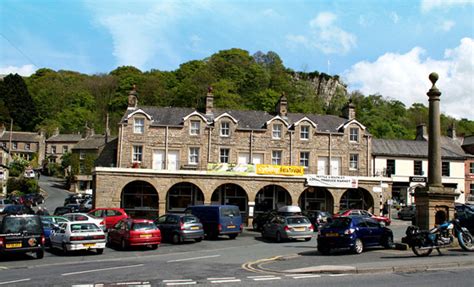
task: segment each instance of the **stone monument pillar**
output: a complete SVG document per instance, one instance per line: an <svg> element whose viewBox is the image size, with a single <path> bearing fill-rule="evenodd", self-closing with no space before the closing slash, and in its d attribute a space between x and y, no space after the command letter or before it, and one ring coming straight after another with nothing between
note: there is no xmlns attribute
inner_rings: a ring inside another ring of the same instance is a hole
<svg viewBox="0 0 474 287"><path fill-rule="evenodd" d="M432 87L427 93L429 100L429 119L428 142L428 181L426 187L415 189L416 217L416 224L422 229L429 229L447 220L454 218L454 202L455 196L453 188L446 188L442 186L441 159L441 152L440 143L441 139L440 126L440 111L439 104L441 93L435 85L439 75L435 73L430 73L429 78L432 83Z"/></svg>

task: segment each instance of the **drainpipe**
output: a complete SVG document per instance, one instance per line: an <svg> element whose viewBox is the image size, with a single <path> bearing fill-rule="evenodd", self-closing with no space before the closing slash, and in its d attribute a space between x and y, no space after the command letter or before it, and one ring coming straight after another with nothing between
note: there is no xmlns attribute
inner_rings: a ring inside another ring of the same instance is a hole
<svg viewBox="0 0 474 287"><path fill-rule="evenodd" d="M119 130L119 134L120 140L118 156L118 162L117 166L120 167L121 167L122 161L122 154L123 136L123 132L124 124L121 124L121 126Z"/></svg>
<svg viewBox="0 0 474 287"><path fill-rule="evenodd" d="M251 130L250 137L250 141L249 150L250 148L249 155L249 159L248 163L253 164L253 159L252 161L253 155L253 130Z"/></svg>
<svg viewBox="0 0 474 287"><path fill-rule="evenodd" d="M370 156L370 151L369 147L370 143L370 136L367 136L367 148L366 155L367 159L366 160L367 164L366 165L367 167L366 176L370 176L370 162L369 164Z"/></svg>
<svg viewBox="0 0 474 287"><path fill-rule="evenodd" d="M168 155L169 149L168 151L169 135L169 128L170 127L166 126L165 131L165 154L164 165L164 169L167 170L168 168Z"/></svg>
<svg viewBox="0 0 474 287"><path fill-rule="evenodd" d="M332 153L332 134L329 130L329 137L328 150L329 154L328 156L329 160L328 158L329 164L328 162L329 168L329 175L332 175L332 159L331 161Z"/></svg>
<svg viewBox="0 0 474 287"><path fill-rule="evenodd" d="M290 139L289 144L290 160L289 165L292 165L293 163L293 157L292 150L293 142L292 144L293 136L292 137L293 133L290 131L289 130L289 135Z"/></svg>
<svg viewBox="0 0 474 287"><path fill-rule="evenodd" d="M207 161L208 163L211 162L211 127L209 127L208 136L208 154Z"/></svg>

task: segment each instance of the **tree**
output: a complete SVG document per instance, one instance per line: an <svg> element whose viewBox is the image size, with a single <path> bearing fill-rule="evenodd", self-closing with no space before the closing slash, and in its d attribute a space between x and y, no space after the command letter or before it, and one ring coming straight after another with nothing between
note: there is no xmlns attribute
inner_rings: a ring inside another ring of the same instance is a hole
<svg viewBox="0 0 474 287"><path fill-rule="evenodd" d="M4 78L3 91L4 92L1 96L3 101L11 116L14 122L14 124L24 131L33 131L36 125L38 116L35 105L24 81L22 77L17 74L14 75L10 74Z"/></svg>

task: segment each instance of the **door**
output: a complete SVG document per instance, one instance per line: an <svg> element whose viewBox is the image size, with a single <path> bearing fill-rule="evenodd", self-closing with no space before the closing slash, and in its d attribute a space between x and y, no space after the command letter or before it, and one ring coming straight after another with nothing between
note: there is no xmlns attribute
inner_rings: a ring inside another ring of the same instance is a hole
<svg viewBox="0 0 474 287"><path fill-rule="evenodd" d="M239 153L238 156L238 164L248 164L249 160L249 153Z"/></svg>
<svg viewBox="0 0 474 287"><path fill-rule="evenodd" d="M160 170L164 169L164 150L154 150L153 153L153 164L152 168L156 170Z"/></svg>
<svg viewBox="0 0 474 287"><path fill-rule="evenodd" d="M331 158L331 175L335 175L336 176L341 175L340 167L341 165L341 158Z"/></svg>
<svg viewBox="0 0 474 287"><path fill-rule="evenodd" d="M328 158L326 157L318 157L317 167L318 169L317 171L317 175L328 175Z"/></svg>
<svg viewBox="0 0 474 287"><path fill-rule="evenodd" d="M255 164L262 164L263 162L263 154L259 153L254 153L252 157L252 163Z"/></svg>
<svg viewBox="0 0 474 287"><path fill-rule="evenodd" d="M179 162L179 152L177 151L168 151L168 164L167 169L170 170L178 170Z"/></svg>

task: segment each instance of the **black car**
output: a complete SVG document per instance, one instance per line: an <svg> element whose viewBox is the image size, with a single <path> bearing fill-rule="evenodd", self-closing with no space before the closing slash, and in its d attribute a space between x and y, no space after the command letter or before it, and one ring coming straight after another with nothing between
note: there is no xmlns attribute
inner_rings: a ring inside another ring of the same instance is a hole
<svg viewBox="0 0 474 287"><path fill-rule="evenodd" d="M474 234L474 205L469 205L461 204L455 206L456 216L456 217L460 222L461 226L465 227L472 233L470 234Z"/></svg>
<svg viewBox="0 0 474 287"><path fill-rule="evenodd" d="M23 205L9 205L5 207L1 213L1 215L14 215L31 214L31 215L35 214L34 210L31 207Z"/></svg>
<svg viewBox="0 0 474 287"><path fill-rule="evenodd" d="M256 231L261 231L264 225L279 213L275 210L271 210L265 212L256 214L256 215L253 220L252 225L253 229Z"/></svg>
<svg viewBox="0 0 474 287"><path fill-rule="evenodd" d="M305 216L310 220L314 227L314 231L317 231L319 227L323 226L325 224L331 219L332 215L328 212L319 210L314 210L316 211L304 211L303 214Z"/></svg>
<svg viewBox="0 0 474 287"><path fill-rule="evenodd" d="M74 205L75 204L71 204L67 206L61 206L56 208L54 212L54 215L56 215L60 216L68 213L72 213L79 212L79 206L78 204Z"/></svg>
<svg viewBox="0 0 474 287"><path fill-rule="evenodd" d="M159 228L161 232L161 236L163 240L168 240L175 244L181 243L185 240L194 240L199 243L204 237L204 231L203 226L199 219L195 216L191 214L166 214L160 217L154 222Z"/></svg>
<svg viewBox="0 0 474 287"><path fill-rule="evenodd" d="M398 213L398 218L403 220L404 219L413 220L416 215L416 206L414 205L410 205L412 206L406 206L401 209Z"/></svg>
<svg viewBox="0 0 474 287"><path fill-rule="evenodd" d="M0 223L0 256L6 256L12 253L27 253L31 252L36 254L36 258L39 259L43 258L44 254L45 236L44 238L42 224L39 216L35 215L6 215Z"/></svg>

